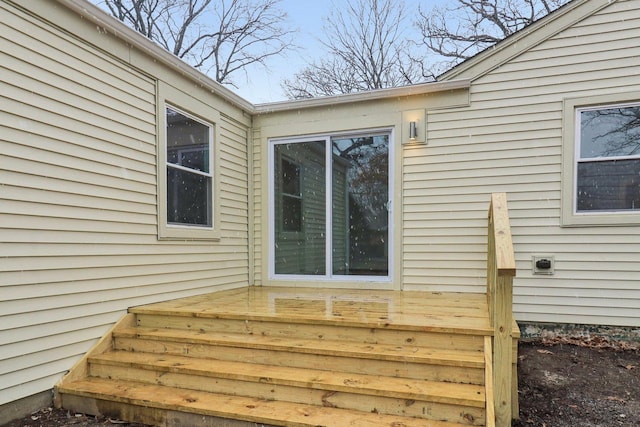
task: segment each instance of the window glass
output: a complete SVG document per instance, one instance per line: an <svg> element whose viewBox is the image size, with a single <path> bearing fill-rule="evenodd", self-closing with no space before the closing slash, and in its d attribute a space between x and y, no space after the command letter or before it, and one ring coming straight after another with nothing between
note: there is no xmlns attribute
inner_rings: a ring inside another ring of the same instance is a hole
<svg viewBox="0 0 640 427"><path fill-rule="evenodd" d="M201 226L212 227L212 175L211 170L212 130L211 126L173 108L167 107L166 112L167 134L166 152L167 158L167 223L177 225Z"/></svg>
<svg viewBox="0 0 640 427"><path fill-rule="evenodd" d="M333 205L333 237L332 241L333 271L334 275L388 275L388 231L389 217L387 208L389 197L388 184L389 180L388 163L389 135L384 135L332 139L333 157Z"/></svg>
<svg viewBox="0 0 640 427"><path fill-rule="evenodd" d="M580 111L580 159L628 156L640 155L640 106L631 106L618 108L604 108Z"/></svg>
<svg viewBox="0 0 640 427"><path fill-rule="evenodd" d="M275 255L275 274L324 275L326 271L325 263L326 237L326 171L325 140L299 143L278 144L274 147L275 169L274 179L275 237L274 247Z"/></svg>
<svg viewBox="0 0 640 427"><path fill-rule="evenodd" d="M282 176L282 192L285 194L295 196L300 196L300 166L292 160L288 160L284 157L282 160L282 168L281 172Z"/></svg>
<svg viewBox="0 0 640 427"><path fill-rule="evenodd" d="M579 140L576 183L576 212L619 211L629 211L640 210L640 105L591 108L578 110L579 124Z"/></svg>
<svg viewBox="0 0 640 427"><path fill-rule="evenodd" d="M196 225L211 226L211 178L168 167L167 170L167 222L173 224Z"/></svg>

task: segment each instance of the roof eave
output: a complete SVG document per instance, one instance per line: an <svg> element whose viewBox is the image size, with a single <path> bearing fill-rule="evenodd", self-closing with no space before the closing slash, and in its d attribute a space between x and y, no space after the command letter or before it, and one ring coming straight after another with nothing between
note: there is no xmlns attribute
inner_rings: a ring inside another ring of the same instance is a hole
<svg viewBox="0 0 640 427"><path fill-rule="evenodd" d="M259 104L255 105L255 112L259 114L264 114L287 111L321 107L385 99L420 95L452 90L467 89L470 87L470 80L466 79L460 79L458 80L449 80L445 82L434 82L390 88L380 89L354 93L331 96L310 98Z"/></svg>
<svg viewBox="0 0 640 427"><path fill-rule="evenodd" d="M189 65L173 54L124 24L87 0L57 0L57 2L104 29L118 38L152 57L172 69L198 82L214 93L230 103L247 112L253 113L254 105L208 76Z"/></svg>
<svg viewBox="0 0 640 427"><path fill-rule="evenodd" d="M463 78L474 79L496 68L551 37L573 24L609 5L617 0L574 0L567 3L546 16L531 24L503 40L479 53L438 76L437 81L446 81ZM569 19L565 25L554 25L553 22L562 22L562 18ZM522 46L510 52L509 47Z"/></svg>
<svg viewBox="0 0 640 427"><path fill-rule="evenodd" d="M254 104L222 85L210 77L186 63L179 58L160 46L129 27L97 6L85 0L55 0L60 4L100 27L121 40L153 58L166 66L199 83L212 92L233 105L250 114L261 114L361 102L427 94L451 90L466 89L470 88L470 79L452 79L406 86L373 90L362 92L332 96Z"/></svg>

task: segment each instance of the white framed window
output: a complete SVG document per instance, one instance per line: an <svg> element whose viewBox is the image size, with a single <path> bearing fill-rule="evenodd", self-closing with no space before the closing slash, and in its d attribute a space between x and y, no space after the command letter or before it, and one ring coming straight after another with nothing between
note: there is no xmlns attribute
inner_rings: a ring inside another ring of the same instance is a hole
<svg viewBox="0 0 640 427"><path fill-rule="evenodd" d="M640 224L640 96L628 94L624 96L609 95L600 97L565 101L565 131L564 164L563 225L617 225Z"/></svg>
<svg viewBox="0 0 640 427"><path fill-rule="evenodd" d="M191 240L219 238L219 220L217 216L217 171L215 166L216 150L216 125L220 114L203 103L165 84L160 83L158 109L159 126L158 155L158 234L160 239L187 239Z"/></svg>
<svg viewBox="0 0 640 427"><path fill-rule="evenodd" d="M321 135L314 137L275 139L269 140L269 203L270 215L269 234L270 242L269 265L270 277L276 279L299 279L389 281L391 276L390 243L393 237L390 195L392 171L391 129L384 129L345 134Z"/></svg>
<svg viewBox="0 0 640 427"><path fill-rule="evenodd" d="M165 110L166 116L166 145L167 217L167 225L213 228L213 211L212 196L213 192L212 155L213 136L212 125L196 118L168 104Z"/></svg>

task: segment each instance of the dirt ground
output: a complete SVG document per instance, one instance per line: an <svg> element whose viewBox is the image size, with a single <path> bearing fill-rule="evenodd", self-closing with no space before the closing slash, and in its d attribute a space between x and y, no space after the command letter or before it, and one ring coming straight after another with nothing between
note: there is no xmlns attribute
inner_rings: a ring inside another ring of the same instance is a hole
<svg viewBox="0 0 640 427"><path fill-rule="evenodd" d="M640 347L619 342L609 342L603 339L568 339L564 338L519 344L519 381L520 420L513 423L513 427L601 427L640 426ZM103 427L107 426L140 427L144 426L111 419L102 419L50 408L44 408L20 420L15 421L2 427Z"/></svg>
<svg viewBox="0 0 640 427"><path fill-rule="evenodd" d="M609 342L603 339L595 338L591 340L563 339L521 344L519 348L519 386L520 420L513 424L517 427L599 427L640 426L640 350L639 346L618 342Z"/></svg>

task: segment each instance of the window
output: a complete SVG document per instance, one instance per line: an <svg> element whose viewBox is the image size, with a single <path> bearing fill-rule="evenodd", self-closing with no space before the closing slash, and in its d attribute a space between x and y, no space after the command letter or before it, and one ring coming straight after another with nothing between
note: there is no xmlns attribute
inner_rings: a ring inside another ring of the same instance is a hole
<svg viewBox="0 0 640 427"><path fill-rule="evenodd" d="M571 212L566 212L566 200L563 200L563 220L566 225L604 225L638 223L640 211L640 102L626 102L589 105L570 105L573 114L574 136L573 153L571 153L572 167Z"/></svg>
<svg viewBox="0 0 640 427"><path fill-rule="evenodd" d="M577 212L604 211L629 211L640 210L640 105L628 105L577 109L579 125L579 142L577 166Z"/></svg>
<svg viewBox="0 0 640 427"><path fill-rule="evenodd" d="M212 134L211 125L202 122L172 107L166 107L166 133L167 137L166 146L167 212L167 223L173 225L212 227L212 185L211 156Z"/></svg>
<svg viewBox="0 0 640 427"><path fill-rule="evenodd" d="M219 219L216 214L218 203L217 185L218 173L215 166L217 133L218 112L198 99L159 81L158 91L160 102L158 102L158 163L157 167L158 187L158 237L162 239L178 239L182 240L219 239Z"/></svg>
<svg viewBox="0 0 640 427"><path fill-rule="evenodd" d="M390 238L389 189L389 149L390 133L386 131L302 139L272 140L270 146L271 239L270 269L272 276L281 278L306 276L343 279L389 280L389 242Z"/></svg>

